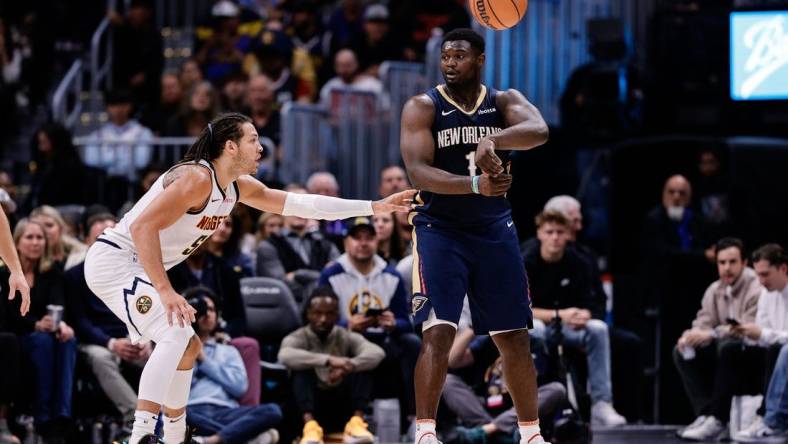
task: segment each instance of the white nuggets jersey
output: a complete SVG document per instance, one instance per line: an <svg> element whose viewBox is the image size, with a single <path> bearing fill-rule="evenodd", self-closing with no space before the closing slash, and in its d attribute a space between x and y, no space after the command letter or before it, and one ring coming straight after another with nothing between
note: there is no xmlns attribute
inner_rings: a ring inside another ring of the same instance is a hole
<svg viewBox="0 0 788 444"><path fill-rule="evenodd" d="M204 242L218 227L230 213L239 197L238 185L234 181L223 191L219 186L213 165L208 161L200 160L199 164L207 168L211 173L212 184L210 197L203 208L197 211L189 211L180 217L176 222L159 233L164 268L168 270L184 260ZM114 228L106 229L101 239L113 242L122 248L132 251L136 251L130 233L130 228L133 223L151 202L164 191L163 182L167 172L155 182L151 188L122 219ZM181 166L177 165L171 168L168 172Z"/></svg>

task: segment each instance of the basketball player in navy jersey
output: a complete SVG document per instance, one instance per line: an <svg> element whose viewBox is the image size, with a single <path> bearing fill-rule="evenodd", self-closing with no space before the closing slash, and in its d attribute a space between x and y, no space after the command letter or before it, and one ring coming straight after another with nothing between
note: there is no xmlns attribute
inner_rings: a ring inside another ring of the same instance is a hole
<svg viewBox="0 0 788 444"><path fill-rule="evenodd" d="M543 443L538 422L536 375L529 347L528 328L532 328L532 315L525 271L506 193L513 181L508 168L510 150L529 150L546 142L549 131L539 111L517 90L498 91L481 84L481 72L485 59L483 37L469 29L457 29L446 34L442 42L440 66L445 83L411 99L405 104L402 115L401 150L412 184L419 190L410 219L414 226L413 243L414 258L412 310L417 323L422 323L423 343L415 374L417 421L416 444L437 444L434 420L447 369L448 356L456 331L465 295L469 298L474 328L477 334L490 334L502 354L505 379L518 415L521 444Z"/></svg>

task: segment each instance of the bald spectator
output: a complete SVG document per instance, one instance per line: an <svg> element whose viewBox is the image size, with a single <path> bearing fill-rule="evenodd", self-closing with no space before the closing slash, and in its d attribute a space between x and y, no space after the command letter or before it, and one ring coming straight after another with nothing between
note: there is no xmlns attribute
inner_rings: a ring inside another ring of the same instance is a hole
<svg viewBox="0 0 788 444"><path fill-rule="evenodd" d="M308 179L306 183L306 188L309 193L323 195L333 197L340 197L339 192L339 185L336 178L331 172L320 171L312 174ZM345 231L345 226L342 220L329 221L327 220L320 220L320 231L340 249L343 249L343 239Z"/></svg>
<svg viewBox="0 0 788 444"><path fill-rule="evenodd" d="M651 310L658 315L655 320L659 326L660 340L658 353L663 363L671 362L672 350L671 346L692 321L705 289L715 276L713 239L709 239L703 219L690 207L692 188L685 176L673 175L665 181L662 191L661 202L647 214L641 225L640 250L641 267L640 278L643 299L639 311ZM689 417L693 413L683 407L687 405L680 392L674 389L680 382L678 375L671 367L663 364L660 371L662 404L678 406L663 413L677 420Z"/></svg>
<svg viewBox="0 0 788 444"><path fill-rule="evenodd" d="M403 190L407 189L409 185L408 179L405 170L398 165L390 165L385 167L381 170L380 177L379 193L382 199Z"/></svg>
<svg viewBox="0 0 788 444"><path fill-rule="evenodd" d="M378 96L382 96L382 85L379 79L360 73L358 60L355 53L350 49L342 49L336 55L334 61L334 68L337 76L328 81L323 87L320 92L320 102L325 105L333 109L337 104L332 90L343 88L352 88L359 91L365 91L374 93Z"/></svg>
<svg viewBox="0 0 788 444"><path fill-rule="evenodd" d="M313 194L317 194L334 197L339 197L339 185L335 176L329 172L324 172L322 171L313 173L308 179L306 183L306 187L308 192Z"/></svg>

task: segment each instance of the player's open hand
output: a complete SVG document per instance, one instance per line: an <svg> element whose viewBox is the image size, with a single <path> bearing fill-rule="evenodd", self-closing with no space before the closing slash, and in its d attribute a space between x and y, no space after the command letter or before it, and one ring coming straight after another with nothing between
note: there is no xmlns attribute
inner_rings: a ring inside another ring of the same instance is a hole
<svg viewBox="0 0 788 444"><path fill-rule="evenodd" d="M495 142L491 139L485 137L478 143L475 156L475 165L483 171L493 177L497 176L504 172L504 168L501 160L495 152Z"/></svg>
<svg viewBox="0 0 788 444"><path fill-rule="evenodd" d="M407 212L411 210L411 206L414 197L417 192L415 189L410 189L396 193L381 200L372 202L372 208L375 215L385 214L389 214L393 212Z"/></svg>
<svg viewBox="0 0 788 444"><path fill-rule="evenodd" d="M500 174L494 177L484 173L480 178L479 183L479 193L485 196L501 196L505 194L512 185L512 176L509 174Z"/></svg>
<svg viewBox="0 0 788 444"><path fill-rule="evenodd" d="M22 297L20 308L20 312L22 316L26 315L29 309L30 303L30 289L23 273L11 273L8 280L9 286L9 294L8 299L13 300L17 291L19 291Z"/></svg>
<svg viewBox="0 0 788 444"><path fill-rule="evenodd" d="M182 296L173 290L162 292L160 297L167 314L167 321L170 326L173 326L173 314L181 328L187 326L196 321L195 315L196 311Z"/></svg>

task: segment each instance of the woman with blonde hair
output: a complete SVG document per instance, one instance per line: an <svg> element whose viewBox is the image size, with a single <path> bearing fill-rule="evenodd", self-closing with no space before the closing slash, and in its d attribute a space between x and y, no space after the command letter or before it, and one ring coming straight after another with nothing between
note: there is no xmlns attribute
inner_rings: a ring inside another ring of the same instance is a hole
<svg viewBox="0 0 788 444"><path fill-rule="evenodd" d="M48 205L43 205L33 210L30 214L30 219L41 224L44 227L47 238L49 251L49 256L62 270L67 270L76 265L84 258L84 254L87 248L83 243L68 233L66 223L58 210Z"/></svg>
<svg viewBox="0 0 788 444"><path fill-rule="evenodd" d="M76 342L73 329L63 320L68 317L62 272L50 255L45 227L40 223L30 219L22 219L17 224L13 236L23 273L31 291L31 304L28 316L20 316L17 300L9 303L12 307L7 313L11 330L19 336L22 352L27 354L32 364L34 387L34 415L37 431L44 436L46 442L61 436L71 414L71 403L76 355ZM0 282L2 294L7 294L9 270L4 267L0 271Z"/></svg>
<svg viewBox="0 0 788 444"><path fill-rule="evenodd" d="M257 223L257 231L256 236L257 244L269 238L271 234L278 234L282 228L284 223L284 217L275 213L264 212L259 217Z"/></svg>

